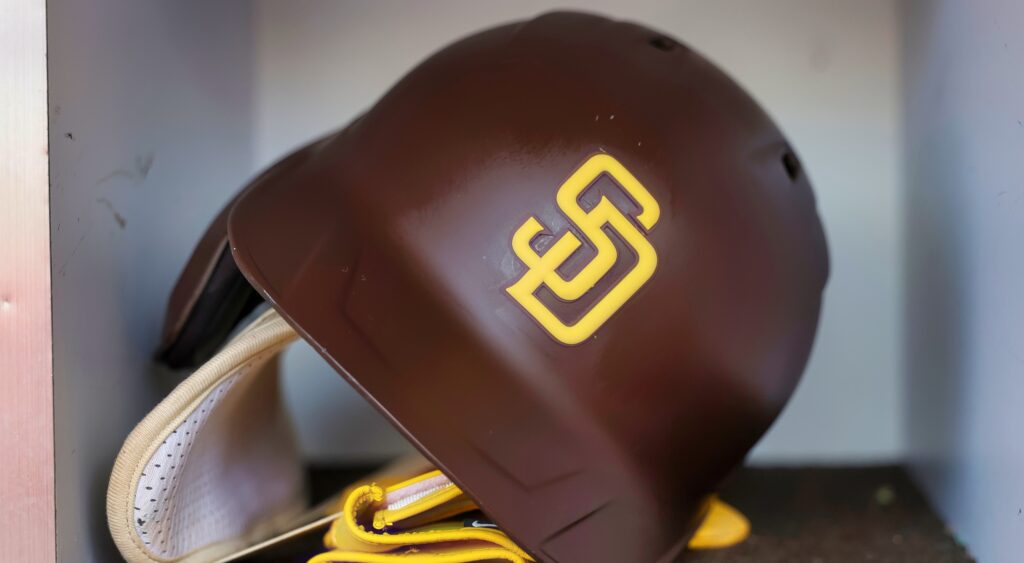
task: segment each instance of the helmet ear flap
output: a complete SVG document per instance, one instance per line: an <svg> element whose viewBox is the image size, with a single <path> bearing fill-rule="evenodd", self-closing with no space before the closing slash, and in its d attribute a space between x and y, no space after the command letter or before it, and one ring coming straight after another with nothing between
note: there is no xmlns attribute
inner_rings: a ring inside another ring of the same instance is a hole
<svg viewBox="0 0 1024 563"><path fill-rule="evenodd" d="M228 231L232 211L246 190L241 190L224 206L205 231L174 286L166 308L161 343L155 354L155 359L174 369L199 367L212 357L239 325L264 299L239 270L232 254ZM250 188L300 166L314 150L301 150L281 160L252 181ZM309 147L315 150L334 135L329 135Z"/></svg>
<svg viewBox="0 0 1024 563"><path fill-rule="evenodd" d="M264 300L241 274L231 255L227 232L227 221L236 199L232 199L211 223L176 282L167 306L161 344L156 353L156 359L172 368L195 368L207 361L224 342L241 320Z"/></svg>

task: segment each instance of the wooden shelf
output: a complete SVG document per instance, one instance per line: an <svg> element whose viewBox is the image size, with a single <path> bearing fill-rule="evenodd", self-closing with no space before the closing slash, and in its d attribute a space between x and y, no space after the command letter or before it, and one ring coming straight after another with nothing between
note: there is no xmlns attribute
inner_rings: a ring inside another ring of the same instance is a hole
<svg viewBox="0 0 1024 563"><path fill-rule="evenodd" d="M743 511L752 522L752 536L745 543L727 550L694 554L686 563L755 563L795 562L820 563L872 562L881 563L956 563L973 561L964 548L955 540L901 467L874 467L870 468L744 468L725 484L721 497Z"/></svg>

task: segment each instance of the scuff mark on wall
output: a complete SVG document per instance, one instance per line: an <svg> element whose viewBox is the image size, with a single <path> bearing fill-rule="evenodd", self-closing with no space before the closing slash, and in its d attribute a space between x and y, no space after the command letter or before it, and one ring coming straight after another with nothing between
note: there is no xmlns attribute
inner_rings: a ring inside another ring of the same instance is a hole
<svg viewBox="0 0 1024 563"><path fill-rule="evenodd" d="M96 181L94 185L98 186L116 179L123 179L128 181L135 185L139 185L143 183L147 177L152 167L155 160L155 153L151 152L143 155L136 155L134 159L134 165L130 168L120 168L113 171Z"/></svg>
<svg viewBox="0 0 1024 563"><path fill-rule="evenodd" d="M115 221L120 229L125 229L126 225L126 219L119 213L110 200L105 197L96 198L97 203L102 205L108 209L112 214Z"/></svg>
<svg viewBox="0 0 1024 563"><path fill-rule="evenodd" d="M73 249L69 256L65 259L60 268L58 272L61 277L65 277L66 269L70 261L75 255L86 238L88 233L87 232L82 234Z"/></svg>

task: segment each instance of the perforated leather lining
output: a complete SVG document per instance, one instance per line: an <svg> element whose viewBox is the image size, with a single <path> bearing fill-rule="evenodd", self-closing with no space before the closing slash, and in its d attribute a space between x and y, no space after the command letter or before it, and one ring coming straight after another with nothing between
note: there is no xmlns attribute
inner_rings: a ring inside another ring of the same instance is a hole
<svg viewBox="0 0 1024 563"><path fill-rule="evenodd" d="M178 560L202 552L202 558L214 558L262 539L305 507L305 484L297 444L281 400L277 355L296 335L273 311L254 321L211 361L177 387L130 435L116 462L108 497L108 518L115 541L128 561Z"/></svg>
<svg viewBox="0 0 1024 563"><path fill-rule="evenodd" d="M136 518L136 531L149 549L163 557L171 558L179 556L193 546L202 545L223 538L215 537L233 527L231 514L226 519L217 506L207 507L213 510L198 510L183 500L191 489L208 489L207 481L215 480L216 467L198 467L210 461L190 456L196 438L204 429L209 416L242 374L236 374L219 385L201 404L160 446L142 473L136 489L134 509ZM202 482L182 480L187 464L196 466L193 471Z"/></svg>
<svg viewBox="0 0 1024 563"><path fill-rule="evenodd" d="M148 461L136 488L134 506L136 531L149 550L163 558L176 558L209 544L242 535L257 521L289 503L302 494L302 479L298 457L281 415L276 371L264 362L259 365L247 365L212 389L180 425L171 432Z"/></svg>

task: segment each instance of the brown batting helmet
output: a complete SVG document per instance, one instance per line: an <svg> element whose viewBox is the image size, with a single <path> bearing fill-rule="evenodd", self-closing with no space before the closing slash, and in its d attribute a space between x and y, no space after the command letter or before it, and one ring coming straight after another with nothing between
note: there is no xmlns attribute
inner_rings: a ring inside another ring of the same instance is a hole
<svg viewBox="0 0 1024 563"><path fill-rule="evenodd" d="M239 195L208 232L173 295L162 356L172 364L190 364L208 354L259 296L268 301L340 373L526 550L544 562L603 563L670 561L683 549L712 490L766 431L794 389L811 350L828 270L827 250L810 185L790 145L762 109L732 80L691 49L648 28L577 13L555 13L479 33L445 48L417 66L357 121L278 162Z"/></svg>

